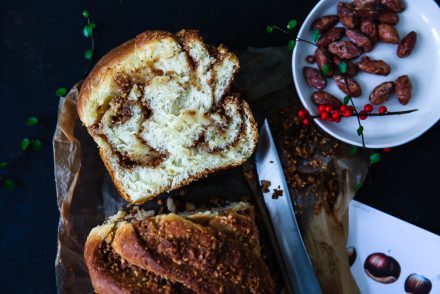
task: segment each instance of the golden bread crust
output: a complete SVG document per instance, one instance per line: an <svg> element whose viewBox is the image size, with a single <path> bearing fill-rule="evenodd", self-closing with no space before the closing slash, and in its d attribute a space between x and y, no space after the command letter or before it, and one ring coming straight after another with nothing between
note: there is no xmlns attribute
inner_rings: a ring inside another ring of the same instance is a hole
<svg viewBox="0 0 440 294"><path fill-rule="evenodd" d="M259 249L258 241L242 241L247 238L259 237L253 218L250 225L248 220L236 222L238 215L248 218L253 217L253 207L247 204L243 211L236 211L232 208L219 212L182 215L171 214L121 220L93 229L87 240L84 253L94 288L97 293L156 293L150 288L133 288L133 284L146 279L153 281L152 287L159 288L160 284L167 285L172 293L274 293L274 286L267 268L259 254L255 254L256 245ZM110 272L101 269L115 269L119 274L121 265L107 264L99 250L103 247L111 248L111 254L122 260L125 268L133 268L132 272L137 272L136 277L125 280L115 275L115 271Z"/></svg>

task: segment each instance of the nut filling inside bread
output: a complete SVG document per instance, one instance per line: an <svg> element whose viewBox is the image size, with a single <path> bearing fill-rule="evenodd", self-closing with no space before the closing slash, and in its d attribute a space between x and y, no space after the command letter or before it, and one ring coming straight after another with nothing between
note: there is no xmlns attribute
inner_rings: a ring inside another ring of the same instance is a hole
<svg viewBox="0 0 440 294"><path fill-rule="evenodd" d="M254 220L253 207L246 203L237 203L221 210L178 215L174 214L151 216L145 216L138 212L124 215L92 230L85 245L85 257L94 288L97 293L274 293L274 285L269 272L261 257L258 233Z"/></svg>
<svg viewBox="0 0 440 294"><path fill-rule="evenodd" d="M197 31L182 30L175 35L166 32L148 31L125 43L108 53L95 67L84 83L79 96L78 111L82 121L100 147L100 154L120 193L130 202L142 203L163 192L172 190L217 170L242 164L253 152L258 136L255 122L248 104L238 97L228 94L229 88L239 68L238 56L228 51L222 44L218 48L206 46Z"/></svg>

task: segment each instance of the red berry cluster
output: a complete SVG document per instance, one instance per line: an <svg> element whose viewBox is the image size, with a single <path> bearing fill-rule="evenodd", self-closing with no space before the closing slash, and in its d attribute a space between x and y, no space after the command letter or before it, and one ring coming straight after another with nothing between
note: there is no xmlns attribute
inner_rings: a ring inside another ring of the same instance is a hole
<svg viewBox="0 0 440 294"><path fill-rule="evenodd" d="M300 109L298 112L298 116L302 119L302 123L305 125L309 125L310 123L310 119L307 117L309 116L309 112L305 109Z"/></svg>
<svg viewBox="0 0 440 294"><path fill-rule="evenodd" d="M366 104L365 106L364 104L363 110L360 111L358 116L360 120L364 120L368 118L367 114L373 112L374 108L375 107L371 104ZM381 114L385 114L387 111L387 107L385 106L380 106L378 109L378 113Z"/></svg>
<svg viewBox="0 0 440 294"><path fill-rule="evenodd" d="M357 116L362 120L367 119L369 113L373 112L374 106L370 104L364 105L363 109L358 113L352 106L342 105L338 108L332 105L324 104L320 104L318 108L319 115L315 116L310 116L309 112L305 109L299 110L298 115L301 118L304 125L310 125L310 118L319 118L324 121L339 123L341 119L345 117ZM388 112L386 106L381 106L377 109L379 114L384 114Z"/></svg>
<svg viewBox="0 0 440 294"><path fill-rule="evenodd" d="M338 123L341 121L342 117L349 117L353 115L354 109L352 106L340 105L339 109L334 107L333 105L319 105L318 107L319 117L321 120L330 122L334 122Z"/></svg>

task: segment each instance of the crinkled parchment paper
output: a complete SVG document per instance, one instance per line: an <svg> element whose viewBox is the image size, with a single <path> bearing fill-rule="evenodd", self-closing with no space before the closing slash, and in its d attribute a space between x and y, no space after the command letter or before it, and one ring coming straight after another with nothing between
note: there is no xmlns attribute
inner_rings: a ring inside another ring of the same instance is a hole
<svg viewBox="0 0 440 294"><path fill-rule="evenodd" d="M126 204L118 195L99 157L97 146L79 121L76 109L76 101L80 84L76 84L67 96L60 99L58 122L53 140L56 190L60 216L58 232L58 250L55 263L57 288L58 293L94 293L92 288L83 257L83 247L89 231ZM302 213L299 218L304 240L322 287L326 293L358 293L359 291L350 273L346 251L346 246L348 227L348 205L353 196L355 183L363 181L368 169L368 161L360 156L348 157L342 153L330 159L337 173L340 189L336 203L332 207L326 206L317 213L313 208L314 196L309 196L301 201ZM278 109L288 107L296 109L298 102L292 80L290 55L285 48L266 48L262 49L249 49L239 53L241 71L236 84L238 90L250 104L259 123L267 116L271 121L276 121ZM240 167L212 175L183 189L185 193L181 191L172 192L170 196L188 200L200 206L212 195L232 201L238 201L244 196L259 195L259 189L254 181L247 182Z"/></svg>

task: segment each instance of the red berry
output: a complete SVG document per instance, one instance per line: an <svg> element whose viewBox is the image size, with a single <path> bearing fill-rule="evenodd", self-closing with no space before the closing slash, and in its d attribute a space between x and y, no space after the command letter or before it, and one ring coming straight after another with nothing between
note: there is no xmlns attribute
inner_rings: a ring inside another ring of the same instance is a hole
<svg viewBox="0 0 440 294"><path fill-rule="evenodd" d="M326 120L329 122L333 122L333 121L332 117L330 117Z"/></svg>
<svg viewBox="0 0 440 294"><path fill-rule="evenodd" d="M369 104L367 104L364 106L364 110L367 112L372 112L374 108L373 105Z"/></svg>
<svg viewBox="0 0 440 294"><path fill-rule="evenodd" d="M392 149L390 148L383 148L383 152L388 153L392 151Z"/></svg>
<svg viewBox="0 0 440 294"><path fill-rule="evenodd" d="M359 112L359 119L362 120L363 120L367 119L366 112L367 111L363 110Z"/></svg>
<svg viewBox="0 0 440 294"><path fill-rule="evenodd" d="M338 118L334 118L334 120L337 124L338 123L341 121L341 116L336 117Z"/></svg>
<svg viewBox="0 0 440 294"><path fill-rule="evenodd" d="M354 111L354 107L352 106L348 106L347 109L353 112Z"/></svg>
<svg viewBox="0 0 440 294"><path fill-rule="evenodd" d="M304 118L308 115L308 111L306 109L302 109L298 111L298 115L300 118Z"/></svg>
<svg viewBox="0 0 440 294"><path fill-rule="evenodd" d="M385 106L381 106L378 108L378 112L381 114L383 114L387 112L387 107Z"/></svg>
<svg viewBox="0 0 440 294"><path fill-rule="evenodd" d="M321 120L325 120L324 121L328 119L329 117L329 113L327 112L322 112L320 116Z"/></svg>
<svg viewBox="0 0 440 294"><path fill-rule="evenodd" d="M341 114L337 111L333 111L332 113L332 117L336 122L336 120L341 118Z"/></svg>
<svg viewBox="0 0 440 294"><path fill-rule="evenodd" d="M333 110L333 106L331 105L326 105L325 108L326 113L327 112L331 112Z"/></svg>
<svg viewBox="0 0 440 294"><path fill-rule="evenodd" d="M325 105L319 105L318 108L318 112L321 113L325 112Z"/></svg>
<svg viewBox="0 0 440 294"><path fill-rule="evenodd" d="M304 119L303 119L302 123L306 126L310 124L310 120L306 118Z"/></svg>
<svg viewBox="0 0 440 294"><path fill-rule="evenodd" d="M348 117L352 116L352 111L348 109L344 111L343 114L344 117Z"/></svg>
<svg viewBox="0 0 440 294"><path fill-rule="evenodd" d="M343 112L347 110L349 108L345 105L341 105L340 108L341 112Z"/></svg>

